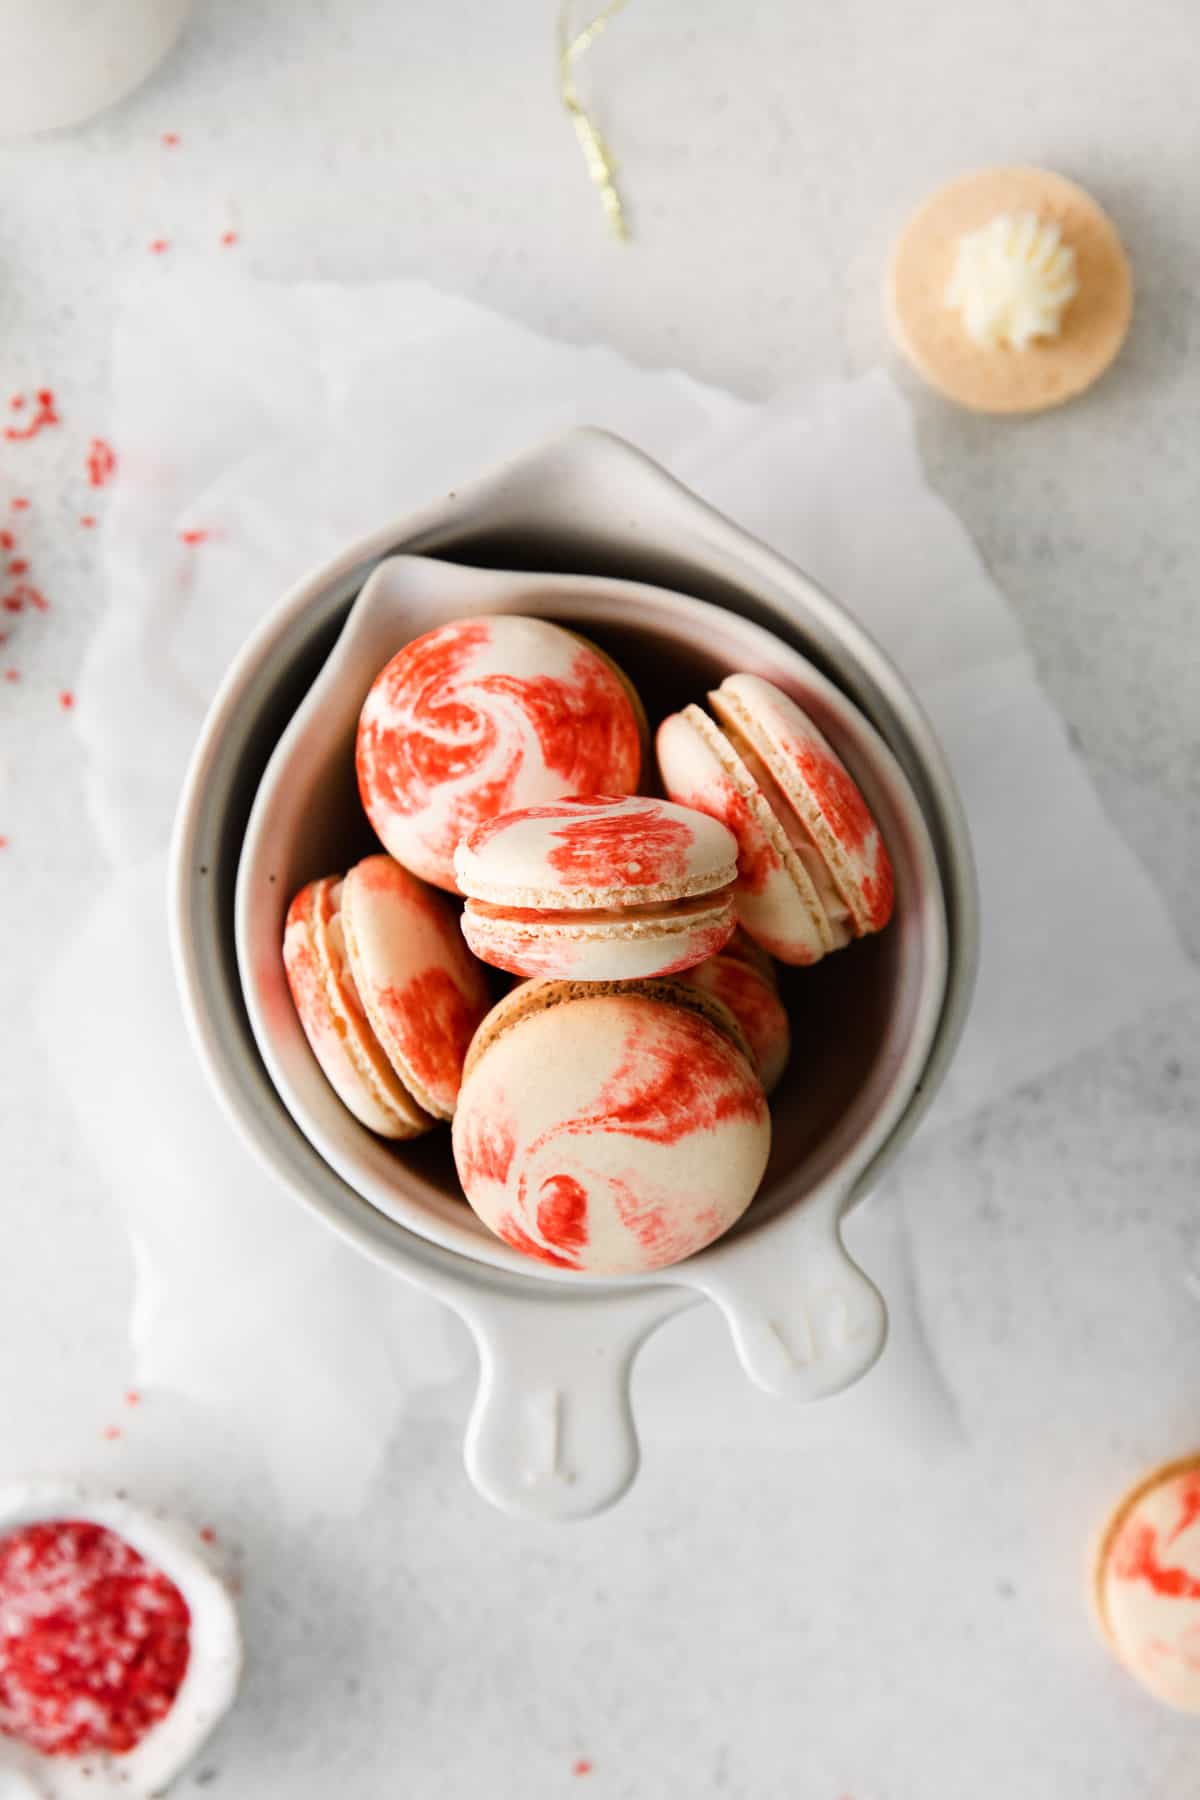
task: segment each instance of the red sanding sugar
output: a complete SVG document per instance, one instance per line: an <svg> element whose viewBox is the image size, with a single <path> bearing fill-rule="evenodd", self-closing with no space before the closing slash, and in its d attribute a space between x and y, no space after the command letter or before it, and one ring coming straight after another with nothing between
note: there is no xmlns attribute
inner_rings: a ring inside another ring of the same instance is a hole
<svg viewBox="0 0 1200 1800"><path fill-rule="evenodd" d="M186 1672L189 1654L189 1611L180 1591L121 1538L97 1524L79 1521L54 1521L27 1526L0 1539L0 1731L47 1755L117 1754L131 1750L170 1707Z"/></svg>

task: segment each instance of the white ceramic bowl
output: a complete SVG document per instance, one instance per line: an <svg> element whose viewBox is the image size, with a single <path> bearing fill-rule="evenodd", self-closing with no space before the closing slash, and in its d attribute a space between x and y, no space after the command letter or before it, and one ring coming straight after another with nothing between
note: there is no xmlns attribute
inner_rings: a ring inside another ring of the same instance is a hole
<svg viewBox="0 0 1200 1800"><path fill-rule="evenodd" d="M850 618L788 565L706 509L628 447L597 433L580 433L370 540L296 590L262 627L231 672L210 714L181 805L173 874L176 958L195 1038L228 1111L283 1181L362 1247L452 1304L472 1327L481 1352L481 1386L467 1437L467 1466L480 1490L507 1509L555 1517L585 1514L617 1497L637 1466L627 1389L632 1355L649 1330L701 1295L723 1308L748 1375L765 1388L809 1398L854 1381L880 1353L887 1323L882 1299L841 1247L839 1219L920 1113L957 1038L974 969L976 919L969 849L953 789L924 719L894 670ZM788 980L805 1018L789 1076L774 1098L775 1148L761 1194L737 1229L701 1255L655 1276L608 1281L533 1265L484 1231L459 1196L445 1132L397 1150L363 1132L338 1104L317 1070L293 1016L278 956L284 908L303 880L339 869L371 843L354 794L352 748L357 710L375 672L400 644L443 618L498 609L563 619L597 640L629 669L658 717L733 669L753 669L795 693L843 755L880 820L897 869L898 911L888 931ZM520 576L462 567L446 558L538 568ZM603 573L670 581L667 591ZM804 1056L805 1037L820 1039L821 1056Z"/></svg>

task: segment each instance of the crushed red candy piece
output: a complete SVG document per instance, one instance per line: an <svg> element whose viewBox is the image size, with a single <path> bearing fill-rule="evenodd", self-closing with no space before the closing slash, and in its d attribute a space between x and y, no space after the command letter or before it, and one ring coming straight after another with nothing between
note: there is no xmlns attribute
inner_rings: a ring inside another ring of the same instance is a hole
<svg viewBox="0 0 1200 1800"><path fill-rule="evenodd" d="M71 690L63 690L59 696L59 704L65 710L70 710L75 705L75 697Z"/></svg>
<svg viewBox="0 0 1200 1800"><path fill-rule="evenodd" d="M178 147L181 141L180 135L172 131L167 131L162 134L162 144L166 147L171 148Z"/></svg>
<svg viewBox="0 0 1200 1800"><path fill-rule="evenodd" d="M200 544L206 541L209 535L208 531L204 529L192 529L179 532L180 541L186 545L193 546Z"/></svg>
<svg viewBox="0 0 1200 1800"><path fill-rule="evenodd" d="M239 242L239 235L236 231L228 230L221 235L220 241L221 247L233 247Z"/></svg>
<svg viewBox="0 0 1200 1800"><path fill-rule="evenodd" d="M189 1611L178 1588L117 1535L92 1522L66 1520L32 1524L0 1539L0 1731L47 1755L118 1754L131 1750L169 1710L186 1672L189 1654Z"/></svg>
<svg viewBox="0 0 1200 1800"><path fill-rule="evenodd" d="M10 503L12 511L24 511L29 509L31 502L26 496L17 496L12 499Z"/></svg>
<svg viewBox="0 0 1200 1800"><path fill-rule="evenodd" d="M28 440L38 436L45 427L61 424L61 419L56 410L54 393L47 388L36 392L37 409L26 425L20 427L12 426L5 427L4 438L10 442ZM23 406L23 397L18 396L21 400Z"/></svg>
<svg viewBox="0 0 1200 1800"><path fill-rule="evenodd" d="M166 253L170 246L170 240L160 238L151 241L148 247L152 254L160 255Z"/></svg>
<svg viewBox="0 0 1200 1800"><path fill-rule="evenodd" d="M93 529L96 525L97 521L95 515L81 515L79 519L80 526L85 529Z"/></svg>
<svg viewBox="0 0 1200 1800"><path fill-rule="evenodd" d="M104 487L117 471L117 457L111 445L102 438L92 438L86 460L86 468L89 484L94 488ZM94 525L96 518L92 515L85 515L80 523Z"/></svg>

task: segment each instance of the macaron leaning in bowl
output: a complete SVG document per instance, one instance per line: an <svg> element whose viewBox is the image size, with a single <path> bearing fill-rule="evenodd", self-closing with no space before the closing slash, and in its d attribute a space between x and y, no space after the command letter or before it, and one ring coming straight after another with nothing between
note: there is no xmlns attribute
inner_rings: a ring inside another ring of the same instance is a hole
<svg viewBox="0 0 1200 1800"><path fill-rule="evenodd" d="M325 1076L353 1117L381 1136L400 1140L418 1136L453 1114L468 1046L491 1001L485 972L464 947L453 909L443 898L386 855L366 857L343 878L331 876L308 883L293 899L286 917L283 950L285 970L301 1027Z"/></svg>
<svg viewBox="0 0 1200 1800"><path fill-rule="evenodd" d="M772 1094L784 1072L791 1052L791 1031L788 1013L780 997L773 963L759 950L757 958L746 954L746 945L755 950L752 940L745 939L685 971L680 977L718 999L728 1008L742 1029L766 1094Z"/></svg>
<svg viewBox="0 0 1200 1800"><path fill-rule="evenodd" d="M574 633L543 620L504 614L452 621L411 641L378 674L363 704L357 733L356 762L360 794L367 816L386 849L417 876L450 891L457 891L453 862L456 845L474 826L504 812L582 793L632 794L638 787L648 736L644 711L632 684L604 652Z"/></svg>
<svg viewBox="0 0 1200 1800"><path fill-rule="evenodd" d="M680 980L667 978L627 983L528 981L506 996L484 1020L471 1046L453 1127L454 1158L466 1197L484 1224L505 1242L551 1267L609 1276L657 1270L693 1255L727 1231L750 1205L765 1170L771 1139L770 1112L744 1036L729 1010L710 995Z"/></svg>
<svg viewBox="0 0 1200 1800"><path fill-rule="evenodd" d="M667 794L682 804L708 811L734 832L739 848L736 902L739 921L753 939L784 963L808 966L857 937L880 930L889 922L894 904L894 878L887 847L856 783L816 725L789 695L759 676L741 673L726 678L708 697L715 720L694 704L664 720L656 736L659 767Z"/></svg>
<svg viewBox="0 0 1200 1800"><path fill-rule="evenodd" d="M454 860L458 885L468 897L461 926L474 953L493 965L524 976L584 980L622 980L669 974L699 963L722 948L735 930L732 884L736 873L737 844L729 830L708 815L653 797L591 795L512 812L481 824L460 844Z"/></svg>

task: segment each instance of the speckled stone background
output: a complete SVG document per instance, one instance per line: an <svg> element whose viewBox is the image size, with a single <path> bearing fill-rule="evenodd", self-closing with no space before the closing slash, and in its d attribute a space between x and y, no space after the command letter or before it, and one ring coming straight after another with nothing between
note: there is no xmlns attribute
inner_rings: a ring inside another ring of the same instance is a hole
<svg viewBox="0 0 1200 1800"><path fill-rule="evenodd" d="M24 532L54 610L14 621L0 657L21 679L0 686L2 1218L0 1261L0 1444L78 1444L102 1468L99 1435L126 1386L129 1251L24 1027L34 982L89 895L100 861L83 822L78 751L58 693L71 686L99 601L79 443L103 429L114 280L160 236L277 278L421 275L574 341L598 339L751 395L887 358L877 291L889 237L928 187L976 163L1039 160L1089 185L1118 221L1134 263L1138 313L1128 350L1102 387L1063 414L1003 424L965 417L909 386L931 479L971 530L1026 626L1045 684L1070 725L1108 808L1153 873L1193 954L1200 950L1200 506L1195 20L1181 0L1013 0L1007 7L638 0L594 55L590 77L625 176L637 237L621 251L605 239L552 90L550 7L507 0L432 8L358 0L200 0L184 43L141 94L79 132L0 147L0 353L4 393L52 384L72 429L0 460L0 492L34 497ZM1197 1725L1154 1709L1097 1649L1084 1605L1085 1536L1112 1494L1141 1464L1200 1442L1198 1007L1186 1002L912 1154L901 1181L921 1321L949 1385L944 1431L830 1454L649 1445L640 1483L618 1511L584 1528L542 1534L492 1515L465 1485L456 1432L439 1417L407 1422L359 1519L299 1530L275 1519L252 1450L200 1411L151 1400L111 1456L121 1478L196 1511L244 1561L252 1665L242 1706L182 1785L241 1800L562 1795L786 1800L1180 1800L1200 1783ZM1005 1406L1005 1364L1018 1355L1045 1366L1043 1407Z"/></svg>

